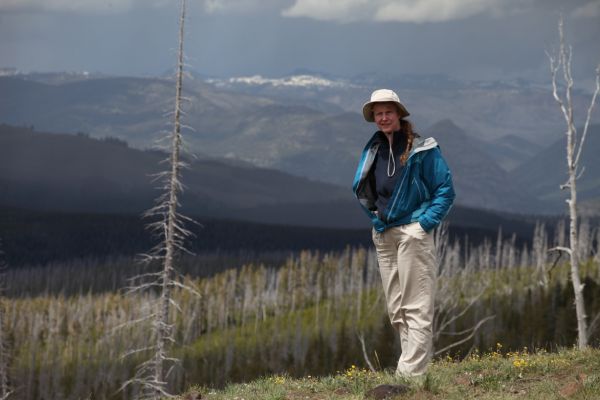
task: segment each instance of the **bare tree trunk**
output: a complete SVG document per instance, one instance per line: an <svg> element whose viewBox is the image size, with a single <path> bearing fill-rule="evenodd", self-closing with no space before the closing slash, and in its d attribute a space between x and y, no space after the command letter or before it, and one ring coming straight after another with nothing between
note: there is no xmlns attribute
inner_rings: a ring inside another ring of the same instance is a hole
<svg viewBox="0 0 600 400"><path fill-rule="evenodd" d="M587 335L587 327L585 307L583 295L583 286L580 279L579 266L578 238L577 231L576 186L575 173L570 168L569 175L569 180L571 196L569 203L570 223L570 245L571 277L574 289L576 310L578 329L578 344L579 348L584 348L588 346Z"/></svg>
<svg viewBox="0 0 600 400"><path fill-rule="evenodd" d="M183 73L183 57L184 27L186 7L186 0L181 1L181 13L179 31L179 41L176 86L174 126L171 138L171 145L169 191L165 238L165 253L161 280L162 284L160 300L160 308L157 320L157 327L155 363L155 383L160 383L162 390L156 390L156 398L160 397L166 387L166 379L164 371L164 362L167 358L166 349L168 343L171 339L172 327L169 322L169 313L171 298L171 288L173 283L174 255L176 250L178 217L177 212L178 194L181 189L179 179L181 166L180 162L181 134L181 108Z"/></svg>
<svg viewBox="0 0 600 400"><path fill-rule="evenodd" d="M567 183L560 188L570 188L570 197L567 201L569 208L570 223L569 248L557 246L553 250L568 252L570 257L571 267L571 275L575 296L575 301L578 329L578 348L584 348L588 346L587 324L583 294L583 286L580 279L579 262L577 199L576 181L579 177L579 161L587 133L592 112L600 87L600 64L596 70L596 88L592 97L582 135L579 140L577 136L577 130L574 123L572 95L573 80L571 70L572 49L566 48L564 35L563 20L561 16L558 25L560 44L557 60L549 54L553 88L553 96L559 105L565 119L567 127L566 133L567 137L567 166L569 178ZM562 69L564 82L566 85L564 102L558 93L557 74Z"/></svg>
<svg viewBox="0 0 600 400"><path fill-rule="evenodd" d="M3 304L0 304L0 400L7 399L11 392L9 387L8 376L8 358L6 342L6 338L4 332L4 315Z"/></svg>
<svg viewBox="0 0 600 400"><path fill-rule="evenodd" d="M3 253L1 247L1 240L0 243L0 400L8 399L12 392L9 383L9 376L8 372L9 366L9 348L5 334L5 324L4 320L5 312L5 295L4 297L6 286L6 264L3 259Z"/></svg>
<svg viewBox="0 0 600 400"><path fill-rule="evenodd" d="M179 280L175 265L175 259L178 253L185 250L184 239L191 234L183 226L183 220L192 221L178 213L178 196L181 191L180 172L184 165L180 157L182 142L181 132L183 73L184 57L183 53L184 33L184 26L186 14L186 0L181 0L181 11L179 24L178 51L175 86L174 124L170 136L170 154L167 160L168 170L158 176L162 179L164 192L157 201L157 205L147 212L146 216L159 217L159 221L150 224L150 228L161 238L160 242L146 257L147 262L160 261L162 266L159 272L143 274L133 278L141 282L130 288L131 293L153 290L158 291L158 298L152 302L152 310L148 315L124 325L130 325L150 321L152 334L146 347L129 351L125 356L141 353L153 352L151 357L137 367L136 375L122 386L122 389L131 384L140 385L139 398L156 400L164 396L169 397L167 379L170 370L166 369L167 363L175 364L178 360L167 356L169 343L174 342L173 333L173 325L170 314L172 306L178 307L173 298L173 288L186 289L199 297L198 291Z"/></svg>
<svg viewBox="0 0 600 400"><path fill-rule="evenodd" d="M548 274L546 269L547 255L548 250L547 245L547 236L545 224L538 221L535 227L532 248L532 253L534 260L535 267L539 282L544 287L548 285Z"/></svg>

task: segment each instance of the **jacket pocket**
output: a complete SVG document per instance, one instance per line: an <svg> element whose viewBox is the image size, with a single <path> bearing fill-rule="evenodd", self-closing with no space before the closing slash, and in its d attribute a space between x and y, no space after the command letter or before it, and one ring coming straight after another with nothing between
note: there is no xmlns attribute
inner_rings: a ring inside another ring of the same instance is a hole
<svg viewBox="0 0 600 400"><path fill-rule="evenodd" d="M422 227L418 221L415 221L404 226L404 227L406 234L415 239L422 239L427 238L428 234Z"/></svg>

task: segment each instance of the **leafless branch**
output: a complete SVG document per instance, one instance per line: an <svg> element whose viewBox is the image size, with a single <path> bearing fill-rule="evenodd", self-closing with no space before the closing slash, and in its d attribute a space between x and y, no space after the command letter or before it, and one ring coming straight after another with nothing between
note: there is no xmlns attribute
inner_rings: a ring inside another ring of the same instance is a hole
<svg viewBox="0 0 600 400"><path fill-rule="evenodd" d="M155 346L146 346L148 347L144 347L136 349L131 350L123 354L118 358L123 359L124 359L133 355L141 353L148 351L154 350L156 349Z"/></svg>
<svg viewBox="0 0 600 400"><path fill-rule="evenodd" d="M9 361L10 351L5 332L5 305L6 275L7 265L4 260L1 239L0 242L0 393L1 399L8 399L13 392L12 388L9 381L9 371L10 365Z"/></svg>
<svg viewBox="0 0 600 400"><path fill-rule="evenodd" d="M111 329L110 334L113 334L120 330L124 328L133 326L134 325L154 319L157 315L153 313L143 317L133 320L128 321L124 323L118 325Z"/></svg>
<svg viewBox="0 0 600 400"><path fill-rule="evenodd" d="M548 249L548 252L553 252L555 251L560 252L564 252L570 255L572 254L572 250L569 248L561 246L558 246Z"/></svg>
<svg viewBox="0 0 600 400"><path fill-rule="evenodd" d="M479 293L470 299L469 303L465 306L463 308L458 314L452 314L452 317L445 321L437 328L439 331L443 331L450 325L462 317L468 310L472 308L481 297L484 293L486 288L484 287Z"/></svg>
<svg viewBox="0 0 600 400"><path fill-rule="evenodd" d="M468 336L441 349L435 352L435 356L439 355L472 339L477 332L480 327L486 322L496 317L493 315L482 319L473 327L469 330L466 330L472 332Z"/></svg>
<svg viewBox="0 0 600 400"><path fill-rule="evenodd" d="M368 356L366 349L366 347L363 334L361 333L357 333L357 336L361 344L362 351L363 353L363 357L369 368L371 372L376 372L376 370L373 366Z"/></svg>
<svg viewBox="0 0 600 400"><path fill-rule="evenodd" d="M597 313L593 320L591 322L588 328L587 337L588 335L588 340L590 340L593 334L600 324L600 312L598 313Z"/></svg>
<svg viewBox="0 0 600 400"><path fill-rule="evenodd" d="M575 165L578 165L581 154L583 147L587 134L591 119L592 112L595 105L596 99L600 90L600 63L595 70L596 75L595 80L596 86L591 100L588 108L587 113L582 135L576 157L575 158Z"/></svg>
<svg viewBox="0 0 600 400"><path fill-rule="evenodd" d="M188 285L183 284L177 281L172 281L171 284L172 286L180 288L189 292L194 295L198 297L201 297L201 294L194 288Z"/></svg>
<svg viewBox="0 0 600 400"><path fill-rule="evenodd" d="M1 397L0 396L0 400L8 400L13 393L15 392L12 391L10 391L6 393Z"/></svg>
<svg viewBox="0 0 600 400"><path fill-rule="evenodd" d="M557 255L552 265L548 270L548 274L552 274L551 273L558 263L558 262L562 256L563 252L564 251L559 251L559 250L554 248L548 250L549 252L552 251L556 251Z"/></svg>

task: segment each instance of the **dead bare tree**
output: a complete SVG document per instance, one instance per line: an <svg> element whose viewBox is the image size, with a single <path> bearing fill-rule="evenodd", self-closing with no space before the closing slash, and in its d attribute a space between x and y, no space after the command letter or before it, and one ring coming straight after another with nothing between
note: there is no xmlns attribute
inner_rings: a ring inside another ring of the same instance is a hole
<svg viewBox="0 0 600 400"><path fill-rule="evenodd" d="M138 398L156 400L163 397L173 397L167 390L167 379L170 372L179 360L168 356L168 346L174 342L171 308L178 308L172 293L174 289L186 289L197 295L197 291L182 282L175 268L175 261L178 254L186 251L183 240L191 234L184 226L184 221L192 221L178 212L178 197L183 188L180 178L181 170L187 165L181 160L182 142L182 98L184 59L183 47L184 41L184 26L186 15L186 0L181 0L177 61L175 84L176 88L173 127L169 136L170 148L170 156L166 161L168 169L156 177L163 183L163 193L157 200L157 204L144 215L148 218L158 218L157 222L148 225L161 241L149 254L144 255L144 261L149 264L161 263L162 267L159 272L149 273L138 276L133 279L134 284L130 289L130 293L137 293L150 290L157 293L156 301L149 314L132 323L151 322L150 344L128 352L125 356L142 353L152 353L151 357L139 365L133 378L124 383L123 387L133 384L139 386Z"/></svg>
<svg viewBox="0 0 600 400"><path fill-rule="evenodd" d="M532 247L532 254L535 268L535 272L538 278L538 281L541 286L548 287L549 275L550 271L546 269L548 250L548 240L546 228L544 223L537 221L535 226Z"/></svg>
<svg viewBox="0 0 600 400"><path fill-rule="evenodd" d="M5 314L5 304L6 274L7 265L3 258L2 243L0 240L0 400L5 400L9 398L13 392L9 383L9 376L8 372L9 366L9 347L6 339L4 318Z"/></svg>
<svg viewBox="0 0 600 400"><path fill-rule="evenodd" d="M570 196L566 201L569 208L570 223L569 236L569 247L557 246L550 250L555 251L561 251L570 255L571 275L575 296L575 301L578 329L578 345L580 349L588 346L587 324L583 293L583 285L581 281L579 269L578 221L577 206L577 191L576 182L585 169L579 165L581 153L584 146L596 98L600 90L600 63L596 69L596 86L588 109L583 131L580 138L575 124L572 95L572 90L574 83L571 70L572 48L565 43L565 39L563 18L561 16L558 25L560 43L557 55L547 53L550 62L553 90L553 96L559 105L567 126L566 134L567 138L566 154L567 160L568 180L560 189L570 189ZM561 71L564 82L564 94L559 94L558 76Z"/></svg>

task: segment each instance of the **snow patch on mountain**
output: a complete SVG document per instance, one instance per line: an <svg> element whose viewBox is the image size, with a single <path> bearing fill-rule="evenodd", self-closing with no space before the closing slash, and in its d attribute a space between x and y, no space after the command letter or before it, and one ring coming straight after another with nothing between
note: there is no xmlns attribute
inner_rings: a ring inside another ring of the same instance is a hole
<svg viewBox="0 0 600 400"><path fill-rule="evenodd" d="M234 85L263 86L267 85L275 87L288 87L311 88L339 88L358 87L346 81L338 80L335 81L320 77L311 75L296 75L280 78L267 78L260 75L254 75L252 76L233 77L226 79L208 79L207 82L213 84L218 87L224 87Z"/></svg>

